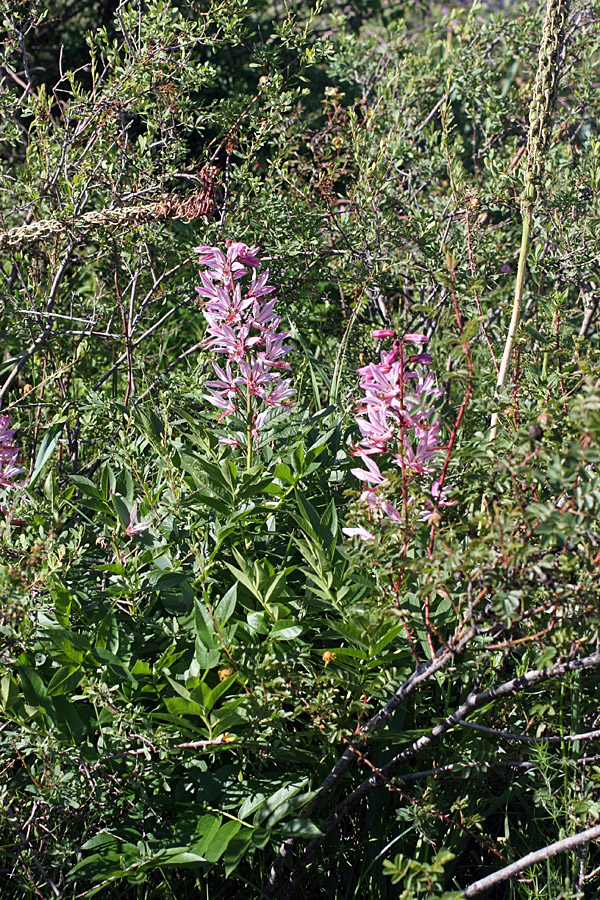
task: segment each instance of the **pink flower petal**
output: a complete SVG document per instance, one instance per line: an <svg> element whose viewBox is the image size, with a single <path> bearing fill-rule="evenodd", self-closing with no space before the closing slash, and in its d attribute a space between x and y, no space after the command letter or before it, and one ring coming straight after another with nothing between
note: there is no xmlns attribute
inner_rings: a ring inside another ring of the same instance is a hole
<svg viewBox="0 0 600 900"><path fill-rule="evenodd" d="M395 337L396 333L393 329L377 329L372 331L372 338L379 340L387 338Z"/></svg>
<svg viewBox="0 0 600 900"><path fill-rule="evenodd" d="M375 537L371 533L361 526L355 528L342 528L342 532L349 537L359 537L363 540L367 542L375 542Z"/></svg>
<svg viewBox="0 0 600 900"><path fill-rule="evenodd" d="M404 335L403 340L414 344L421 345L428 343L428 338L426 335L417 333L409 333Z"/></svg>

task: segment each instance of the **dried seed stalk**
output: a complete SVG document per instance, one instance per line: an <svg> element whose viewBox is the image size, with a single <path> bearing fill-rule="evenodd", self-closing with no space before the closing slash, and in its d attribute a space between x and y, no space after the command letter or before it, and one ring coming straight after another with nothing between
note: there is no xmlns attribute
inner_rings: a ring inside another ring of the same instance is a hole
<svg viewBox="0 0 600 900"><path fill-rule="evenodd" d="M22 246L59 236L89 229L122 227L126 225L136 226L144 223L172 219L181 219L190 220L200 217L210 218L216 210L215 191L215 180L218 170L206 165L200 172L200 190L185 197L174 194L164 195L157 201L135 206L97 210L86 213L72 221L50 220L41 220L0 232L0 250L10 249L18 249Z"/></svg>
<svg viewBox="0 0 600 900"><path fill-rule="evenodd" d="M520 318L533 213L538 187L544 172L545 157L552 132L554 106L565 54L565 30L571 0L548 0L539 52L538 65L529 112L529 128L523 193L521 199L522 237L511 319L496 383L496 397L505 386L515 338ZM498 414L494 413L491 420L490 440L494 440L497 432Z"/></svg>

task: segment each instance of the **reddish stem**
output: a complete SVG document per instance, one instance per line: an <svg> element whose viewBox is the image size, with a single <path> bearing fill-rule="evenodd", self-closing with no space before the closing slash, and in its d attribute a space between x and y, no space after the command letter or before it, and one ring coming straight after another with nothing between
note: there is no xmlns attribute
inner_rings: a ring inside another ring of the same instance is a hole
<svg viewBox="0 0 600 900"><path fill-rule="evenodd" d="M416 665L420 666L420 661L415 648L414 640L400 606L399 592L402 581L402 574L399 574L393 586L396 607L407 637L408 643L414 660Z"/></svg>
<svg viewBox="0 0 600 900"><path fill-rule="evenodd" d="M474 292L474 299L478 313L481 318L481 331L488 346L496 373L498 373L499 369L494 350L483 321L483 315L478 294L476 290ZM468 209L466 212L466 226L469 264L472 277L475 278L475 269L472 249L471 232L469 214Z"/></svg>
<svg viewBox="0 0 600 900"><path fill-rule="evenodd" d="M456 442L458 432L468 403L472 394L473 368L469 345L464 336L461 318L454 284L455 276L454 268L451 258L447 257L451 280L450 286L455 314L468 369L468 385L456 419L447 445L446 454L439 481L439 491L441 495L452 452ZM437 523L433 521L431 527L428 555L432 557Z"/></svg>

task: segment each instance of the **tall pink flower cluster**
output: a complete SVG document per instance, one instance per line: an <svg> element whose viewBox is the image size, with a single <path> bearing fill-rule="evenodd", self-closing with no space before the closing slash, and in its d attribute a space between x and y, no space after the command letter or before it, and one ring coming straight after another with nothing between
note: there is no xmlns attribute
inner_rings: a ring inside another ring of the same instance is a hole
<svg viewBox="0 0 600 900"><path fill-rule="evenodd" d="M18 465L18 459L19 451L14 441L15 429L10 428L10 417L7 415L0 415L0 486L7 488L14 488L18 486L15 479L24 472L24 469Z"/></svg>
<svg viewBox="0 0 600 900"><path fill-rule="evenodd" d="M360 459L362 467L352 469L352 474L365 484L361 499L368 504L370 518L374 515L395 523L402 521L401 511L389 500L390 482L380 468L385 464L395 466L402 472L404 480L430 475L435 472L436 453L440 450L439 436L441 424L434 403L443 392L435 386L434 375L428 371L432 358L424 349L427 342L426 336L421 334L407 334L401 339L397 339L394 331L386 329L373 332L375 339L394 338L392 349L388 352L382 351L379 363L372 363L356 371L361 377L360 385L364 393L357 407L357 422L362 438L352 449L352 454ZM449 505L444 491L437 479L431 486L431 495L437 506ZM342 529L348 536L358 536L365 540L375 539L364 527ZM428 520L434 507L429 503L422 516L423 520ZM416 349L409 353L405 352L407 344Z"/></svg>
<svg viewBox="0 0 600 900"><path fill-rule="evenodd" d="M268 284L269 269L258 275L259 264L258 247L249 247L244 243L227 241L225 250L204 245L193 249L199 254L199 264L207 269L200 273L201 285L195 289L204 300L203 312L208 324L205 347L225 358L223 364L212 362L216 378L208 382L206 398L220 411L220 421L232 416L244 421L246 427L248 459L251 453L251 440L257 441L272 408L289 406L295 391L290 378L283 377L283 373L291 369L285 358L293 346L285 343L290 333L279 330L281 321L274 308L276 303L275 288ZM236 447L241 443L232 436L222 440Z"/></svg>

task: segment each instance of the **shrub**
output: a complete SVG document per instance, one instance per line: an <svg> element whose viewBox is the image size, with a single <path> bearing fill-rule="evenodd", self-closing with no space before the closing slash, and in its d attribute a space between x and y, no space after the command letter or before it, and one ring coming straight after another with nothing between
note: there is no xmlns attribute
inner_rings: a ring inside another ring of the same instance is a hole
<svg viewBox="0 0 600 900"><path fill-rule="evenodd" d="M588 829L596 823L600 408L597 313L597 27L592 15L578 9L564 25L566 62L552 56L559 102L544 112L543 168L532 168L530 101L540 67L541 12L371 3L298 5L293 14L275 4L158 2L85 6L58 2L47 7L4 5L8 38L2 51L3 362L1 559L2 857L6 897L254 897L453 897L523 856ZM515 881L499 880L498 896L595 896L598 856L588 838L575 852L549 857ZM525 281L506 377L498 377L518 271ZM530 241L517 268L523 221L529 217Z"/></svg>

